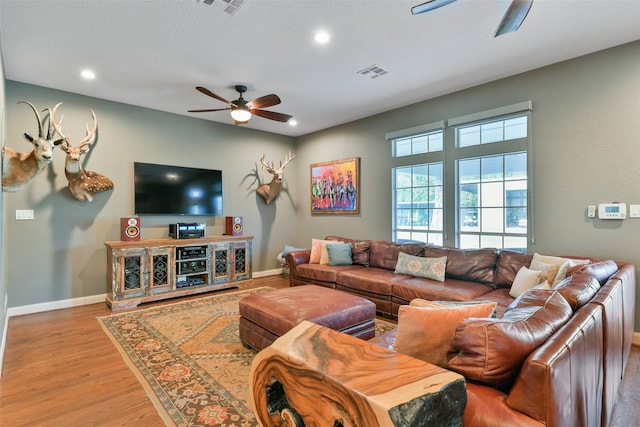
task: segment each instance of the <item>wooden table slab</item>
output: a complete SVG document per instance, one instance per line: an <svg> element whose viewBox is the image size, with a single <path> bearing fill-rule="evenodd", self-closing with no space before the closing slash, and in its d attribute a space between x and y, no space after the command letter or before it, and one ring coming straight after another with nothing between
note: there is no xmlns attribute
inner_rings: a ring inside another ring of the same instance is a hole
<svg viewBox="0 0 640 427"><path fill-rule="evenodd" d="M258 420L264 427L277 426L359 426L364 427L387 426L462 426L462 415L466 402L466 389L464 377L456 373L310 322L304 321L257 354L252 364L250 376L251 399Z"/></svg>

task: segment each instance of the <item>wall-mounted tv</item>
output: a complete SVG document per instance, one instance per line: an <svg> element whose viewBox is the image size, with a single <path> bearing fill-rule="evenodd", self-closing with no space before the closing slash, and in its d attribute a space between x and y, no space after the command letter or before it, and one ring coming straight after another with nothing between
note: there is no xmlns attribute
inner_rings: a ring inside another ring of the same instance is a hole
<svg viewBox="0 0 640 427"><path fill-rule="evenodd" d="M206 216L222 216L222 172L218 170L134 162L134 206L136 215L183 215Z"/></svg>

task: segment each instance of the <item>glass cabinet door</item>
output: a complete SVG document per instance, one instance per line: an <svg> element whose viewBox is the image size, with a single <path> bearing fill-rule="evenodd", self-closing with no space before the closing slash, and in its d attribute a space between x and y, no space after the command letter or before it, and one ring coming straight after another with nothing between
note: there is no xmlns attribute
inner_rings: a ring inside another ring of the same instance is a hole
<svg viewBox="0 0 640 427"><path fill-rule="evenodd" d="M119 298L123 299L144 296L144 286L146 266L147 262L146 260L145 249L122 249L117 251L117 253L114 267L120 284L115 291Z"/></svg>
<svg viewBox="0 0 640 427"><path fill-rule="evenodd" d="M169 292L172 288L172 284L174 275L174 262L171 261L174 259L174 248L160 247L149 248L150 253L149 290L149 295L155 295Z"/></svg>
<svg viewBox="0 0 640 427"><path fill-rule="evenodd" d="M212 244L211 251L212 257L211 255L212 269L211 273L212 279L212 284L228 283L230 280L230 261L229 244L225 243L219 244Z"/></svg>
<svg viewBox="0 0 640 427"><path fill-rule="evenodd" d="M233 253L234 257L233 262L233 281L239 281L249 279L251 276L251 245L250 241L240 241L232 243Z"/></svg>

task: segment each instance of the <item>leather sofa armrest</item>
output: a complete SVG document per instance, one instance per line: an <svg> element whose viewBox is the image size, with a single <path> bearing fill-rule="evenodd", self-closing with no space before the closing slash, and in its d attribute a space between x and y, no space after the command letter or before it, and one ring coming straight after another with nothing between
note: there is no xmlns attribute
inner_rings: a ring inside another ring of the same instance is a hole
<svg viewBox="0 0 640 427"><path fill-rule="evenodd" d="M294 278L297 277L296 266L303 264L309 264L311 249L303 250L289 252L286 256L286 261L288 265L289 269L290 281L293 281Z"/></svg>

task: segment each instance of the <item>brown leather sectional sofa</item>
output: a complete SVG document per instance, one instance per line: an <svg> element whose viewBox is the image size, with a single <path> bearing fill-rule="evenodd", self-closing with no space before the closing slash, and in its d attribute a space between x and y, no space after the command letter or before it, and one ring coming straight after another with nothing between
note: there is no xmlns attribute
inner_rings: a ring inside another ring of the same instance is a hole
<svg viewBox="0 0 640 427"><path fill-rule="evenodd" d="M464 414L464 426L607 426L629 355L634 330L635 296L635 265L592 258L589 263L569 270L567 278L552 290L534 289L514 300L508 293L519 268L530 265L532 255L492 249L466 250L431 246L419 243L400 244L386 241L359 240L329 235L325 239L352 243L352 265L309 264L310 251L298 251L287 254L291 286L313 284L324 286L364 297L375 303L378 314L388 317L397 317L399 307L415 299L461 301L488 300L497 302L498 317L494 319L467 319L457 327L450 359L446 368L462 373L467 380L467 402ZM394 273L399 252L428 257L447 256L445 282ZM381 345L393 348L396 330L370 340L370 345Z"/></svg>

